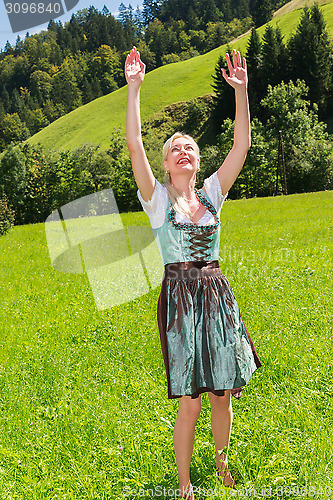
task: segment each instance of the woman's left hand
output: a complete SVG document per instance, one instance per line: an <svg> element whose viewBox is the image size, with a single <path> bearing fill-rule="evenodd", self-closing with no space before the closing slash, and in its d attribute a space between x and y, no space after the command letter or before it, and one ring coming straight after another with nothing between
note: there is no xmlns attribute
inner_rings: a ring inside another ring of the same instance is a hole
<svg viewBox="0 0 333 500"><path fill-rule="evenodd" d="M228 53L226 55L226 59L229 71L229 76L224 68L221 68L222 74L227 83L232 86L236 90L242 88L247 88L248 81L246 61L244 56L242 60L241 57L240 52L234 49L232 54L233 58L233 65L231 62L230 57Z"/></svg>

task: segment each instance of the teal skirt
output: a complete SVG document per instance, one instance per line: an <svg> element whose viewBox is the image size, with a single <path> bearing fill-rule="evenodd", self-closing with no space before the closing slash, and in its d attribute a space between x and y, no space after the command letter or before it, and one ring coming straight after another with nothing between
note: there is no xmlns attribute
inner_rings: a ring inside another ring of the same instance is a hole
<svg viewBox="0 0 333 500"><path fill-rule="evenodd" d="M176 398L186 395L196 398L203 392L211 392L216 395L224 395L224 391L230 389L232 395L239 399L243 388L247 384L255 370L262 365L240 313L236 300L227 279L222 273L217 261L195 261L166 264L157 309L157 317L163 357L167 378L169 399Z"/></svg>

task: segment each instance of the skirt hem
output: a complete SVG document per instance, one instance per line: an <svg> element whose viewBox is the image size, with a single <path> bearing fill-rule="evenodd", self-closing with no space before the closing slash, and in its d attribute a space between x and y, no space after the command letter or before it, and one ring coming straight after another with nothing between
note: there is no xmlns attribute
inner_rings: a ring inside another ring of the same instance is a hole
<svg viewBox="0 0 333 500"><path fill-rule="evenodd" d="M223 396L225 395L225 391L229 389L220 390L216 390L206 387L202 387L200 388L199 388L192 394L175 395L168 393L168 399L175 399L180 398L184 396L190 396L192 400L193 399L197 399L202 393L210 392L215 395L218 396ZM242 393L243 387L239 387L239 388L230 389L230 390L231 393L235 398L240 399Z"/></svg>

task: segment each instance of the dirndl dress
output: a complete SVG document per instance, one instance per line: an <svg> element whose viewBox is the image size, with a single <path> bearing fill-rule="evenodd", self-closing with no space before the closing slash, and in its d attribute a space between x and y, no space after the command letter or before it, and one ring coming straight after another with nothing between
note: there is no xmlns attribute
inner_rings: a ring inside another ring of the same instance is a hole
<svg viewBox="0 0 333 500"><path fill-rule="evenodd" d="M167 380L169 400L186 395L196 399L201 393L209 391L218 396L224 395L226 389L230 389L233 396L240 399L244 385L248 383L255 370L262 365L251 338L243 321L234 295L227 278L223 275L219 266L220 220L218 216L224 200L216 172L211 177L205 180L205 190L196 190L196 196L207 207L208 224L200 224L177 222L175 213L165 187L156 180L156 186L151 200L145 203L138 189L137 193L143 207L150 218L154 234L164 265L164 271L157 309L157 319ZM158 193L161 199L159 204Z"/></svg>

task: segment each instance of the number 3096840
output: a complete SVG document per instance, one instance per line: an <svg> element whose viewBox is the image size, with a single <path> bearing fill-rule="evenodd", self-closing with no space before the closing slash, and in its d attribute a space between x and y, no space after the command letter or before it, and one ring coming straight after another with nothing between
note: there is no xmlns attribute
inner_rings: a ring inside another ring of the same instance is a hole
<svg viewBox="0 0 333 500"><path fill-rule="evenodd" d="M10 13L19 14L19 13L26 14L28 13L31 14L37 13L41 14L45 12L59 14L61 10L61 3L51 3L47 4L41 3L29 3L25 2L21 4L19 3L14 3L6 2L5 5L7 14L12 14Z"/></svg>

